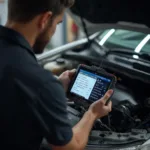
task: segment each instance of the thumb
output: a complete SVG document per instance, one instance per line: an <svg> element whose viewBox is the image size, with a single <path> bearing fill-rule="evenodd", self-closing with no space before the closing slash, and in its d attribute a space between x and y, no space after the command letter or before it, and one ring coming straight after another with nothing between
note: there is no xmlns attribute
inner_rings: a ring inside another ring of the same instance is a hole
<svg viewBox="0 0 150 150"><path fill-rule="evenodd" d="M76 69L72 69L71 71L70 69L70 73L75 73L76 71Z"/></svg>
<svg viewBox="0 0 150 150"><path fill-rule="evenodd" d="M108 90L105 95L102 99L104 102L105 104L107 102L112 95L113 94L113 90Z"/></svg>
<svg viewBox="0 0 150 150"><path fill-rule="evenodd" d="M73 75L76 73L76 69L71 70L69 72L69 76L70 78L74 76Z"/></svg>

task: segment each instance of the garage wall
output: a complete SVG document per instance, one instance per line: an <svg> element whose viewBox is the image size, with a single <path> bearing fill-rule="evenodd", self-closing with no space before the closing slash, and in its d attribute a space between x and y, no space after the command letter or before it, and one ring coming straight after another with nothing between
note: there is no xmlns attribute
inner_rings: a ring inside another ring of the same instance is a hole
<svg viewBox="0 0 150 150"><path fill-rule="evenodd" d="M7 0L0 0L0 24L4 25L6 23L7 19Z"/></svg>
<svg viewBox="0 0 150 150"><path fill-rule="evenodd" d="M47 50L53 48L57 47L72 41L72 33L70 33L71 29L70 29L72 21L71 18L70 20L68 15L65 15L64 19L62 24L58 25L56 32L50 42ZM0 0L0 23L1 25L5 25L5 24L7 20L7 16L8 12L7 13L8 9L7 6L8 0ZM70 23L70 26L67 25Z"/></svg>
<svg viewBox="0 0 150 150"><path fill-rule="evenodd" d="M64 23L58 26L55 34L50 43L51 43L52 47L57 47L64 44L65 38L66 38L65 35L64 30L64 26L65 24ZM0 23L1 25L5 25L5 24L7 20L7 16L8 12L7 14L8 9L7 6L8 0L0 0Z"/></svg>

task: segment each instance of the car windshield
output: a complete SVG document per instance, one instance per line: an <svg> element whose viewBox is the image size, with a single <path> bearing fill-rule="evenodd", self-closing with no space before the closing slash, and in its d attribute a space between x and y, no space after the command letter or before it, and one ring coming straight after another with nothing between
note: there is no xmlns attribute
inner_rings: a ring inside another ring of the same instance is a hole
<svg viewBox="0 0 150 150"><path fill-rule="evenodd" d="M143 52L146 53L150 53L150 34L147 34L139 32L131 31L127 30L115 29L107 29L109 30L105 30L101 31L101 32L98 38L100 46L104 46L110 49L116 49L114 48L121 49L127 49L132 50L137 53Z"/></svg>

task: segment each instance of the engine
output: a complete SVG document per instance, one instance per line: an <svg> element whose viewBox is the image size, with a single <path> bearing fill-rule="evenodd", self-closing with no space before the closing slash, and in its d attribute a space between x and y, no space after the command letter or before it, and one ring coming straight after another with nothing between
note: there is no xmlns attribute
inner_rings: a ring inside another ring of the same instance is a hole
<svg viewBox="0 0 150 150"><path fill-rule="evenodd" d="M136 114L133 118L131 115L132 111L127 108L124 104L123 107L112 111L109 116L105 117L100 120L97 120L94 125L90 135L89 144L101 144L106 145L110 144L114 145L127 144L134 142L140 142L148 140L150 138L149 129L144 125L145 123L140 121L142 120L139 118L135 119ZM82 110L77 111L76 109L69 106L68 109L70 122L72 123L72 127L73 126L79 122L83 114L80 111ZM116 117L116 113L120 113L119 118L118 115ZM124 106L126 107L125 109L124 108Z"/></svg>
<svg viewBox="0 0 150 150"><path fill-rule="evenodd" d="M91 131L89 138L88 145L95 145L103 147L108 146L124 146L124 144L132 145L132 143L139 143L141 144L149 139L150 139L150 100L149 89L150 85L143 82L139 80L135 79L123 74L118 71L115 74L118 78L118 82L116 86L114 94L112 98L113 105L112 112L107 116L97 120L94 125ZM57 75L58 75L65 70L75 68L77 67L79 63L85 63L83 62L73 61L70 59L60 59L51 63L50 63L44 67L44 68L49 70ZM68 101L68 117L72 126L76 125L82 118L87 109L86 107L78 105L76 103ZM53 69L53 67L49 69L50 66L54 66L55 63L55 68L58 68L57 71ZM111 70L108 69L107 71L114 74ZM144 90L141 88L144 87Z"/></svg>
<svg viewBox="0 0 150 150"><path fill-rule="evenodd" d="M137 141L142 141L146 140L150 138L149 128L150 122L150 115L149 110L137 103L134 98L134 95L128 93L132 93L131 91L125 90L125 87L120 86L116 86L115 93L112 98L113 104L113 108L111 113L107 116L97 120L94 125L90 136L89 144L97 144L106 145L110 144L114 145L131 143ZM84 108L83 106L81 107L75 103L68 102L68 116L72 125L73 126L77 124L80 120L86 111L86 107Z"/></svg>

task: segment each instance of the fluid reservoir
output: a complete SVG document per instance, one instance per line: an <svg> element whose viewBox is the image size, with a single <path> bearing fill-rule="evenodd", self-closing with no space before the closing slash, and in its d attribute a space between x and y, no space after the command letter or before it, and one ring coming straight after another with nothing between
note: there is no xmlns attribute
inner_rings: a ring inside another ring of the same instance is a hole
<svg viewBox="0 0 150 150"><path fill-rule="evenodd" d="M60 75L60 74L68 69L71 69L71 65L72 66L70 62L64 59L60 58L55 61L50 62L44 65L44 69L45 69L52 72L54 75Z"/></svg>

